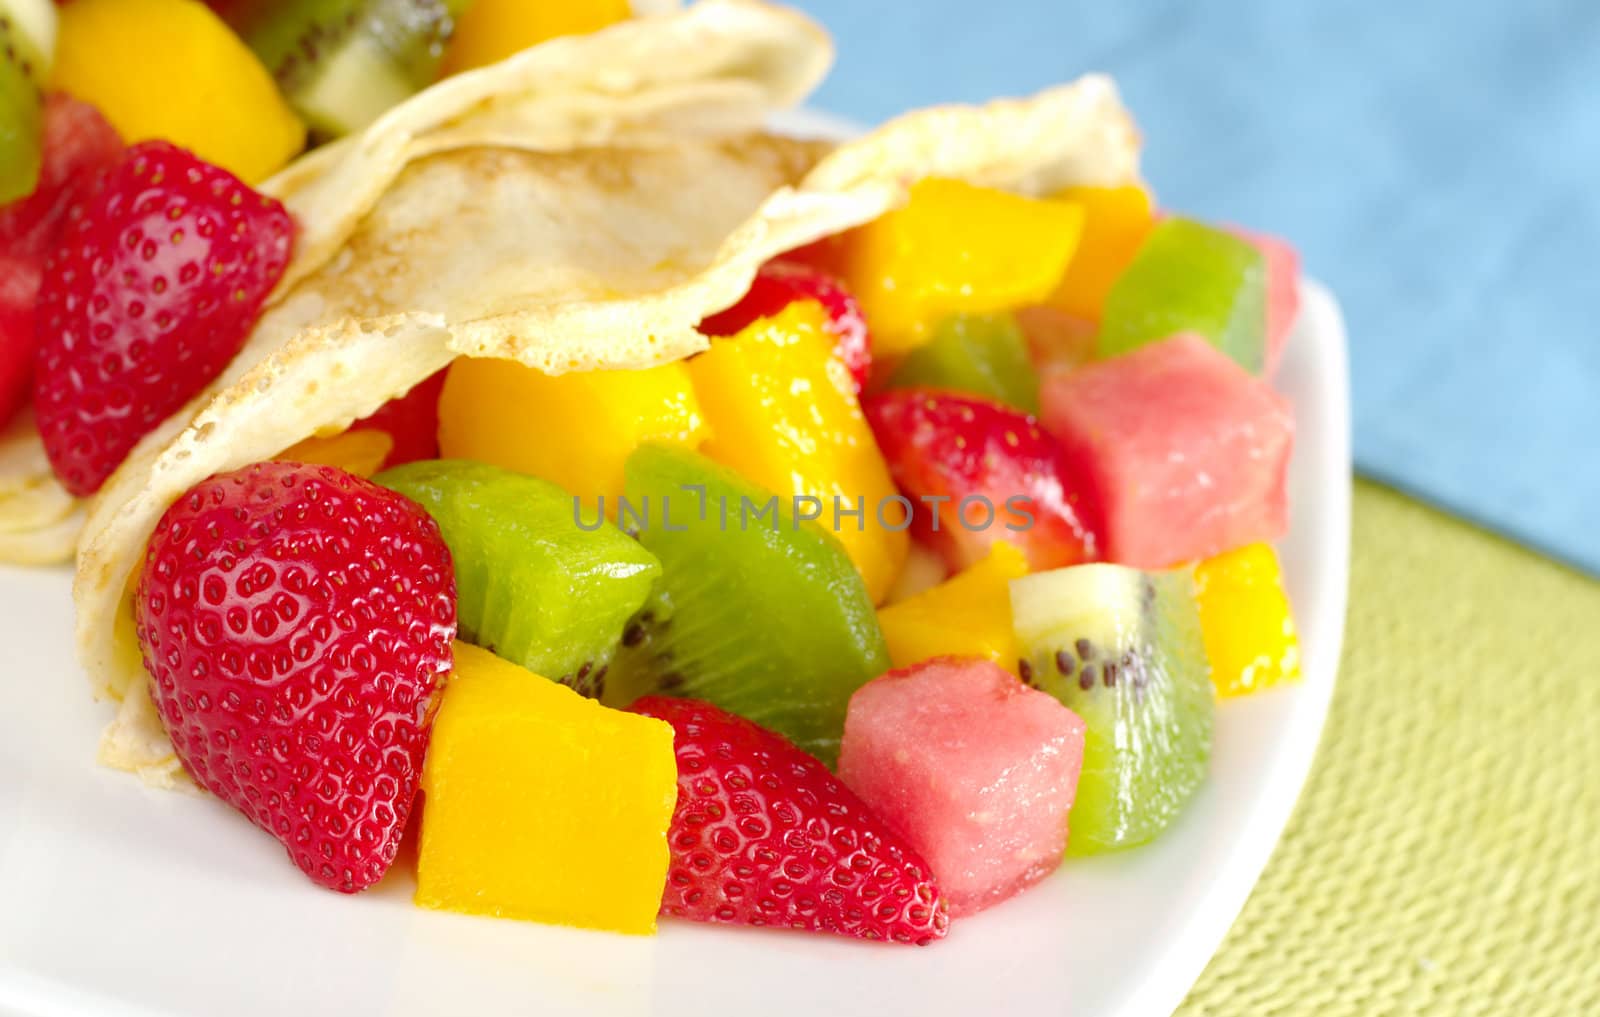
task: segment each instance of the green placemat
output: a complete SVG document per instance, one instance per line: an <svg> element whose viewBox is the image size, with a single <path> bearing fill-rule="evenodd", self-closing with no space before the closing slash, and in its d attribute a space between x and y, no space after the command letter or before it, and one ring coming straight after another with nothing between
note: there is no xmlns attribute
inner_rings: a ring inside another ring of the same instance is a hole
<svg viewBox="0 0 1600 1017"><path fill-rule="evenodd" d="M1340 680L1313 771L1285 835L1239 919L1179 1013L1189 1017L1467 1015L1579 1017L1600 1014L1600 584L1373 484L1358 484L1355 497L1350 608Z"/></svg>

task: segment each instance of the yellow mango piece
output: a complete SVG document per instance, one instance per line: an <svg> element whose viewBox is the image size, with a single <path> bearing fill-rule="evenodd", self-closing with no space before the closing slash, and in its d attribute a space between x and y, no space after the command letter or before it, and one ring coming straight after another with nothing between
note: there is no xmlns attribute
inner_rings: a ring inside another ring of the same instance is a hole
<svg viewBox="0 0 1600 1017"><path fill-rule="evenodd" d="M61 9L53 86L98 107L127 143L160 138L190 150L203 159L228 170L247 183L258 183L286 164L304 145L305 129L280 94L268 71L223 21L199 0L75 0Z"/></svg>
<svg viewBox="0 0 1600 1017"><path fill-rule="evenodd" d="M1212 678L1218 694L1225 697L1249 693L1300 676L1300 657L1298 640L1276 553L1269 544L1257 543L1207 559L1197 566L1195 575L1204 640L1212 666Z"/></svg>
<svg viewBox="0 0 1600 1017"><path fill-rule="evenodd" d="M1054 198L1082 209L1084 218L1081 238L1060 285L1047 303L1072 315L1098 322L1107 294L1116 280L1132 261L1153 224L1153 210L1149 193L1136 185L1114 188L1074 187L1060 193Z"/></svg>
<svg viewBox="0 0 1600 1017"><path fill-rule="evenodd" d="M814 301L798 301L771 318L757 320L734 337L714 340L710 350L688 362L695 389L713 432L703 453L784 498L804 494L821 500L817 525L837 536L860 573L875 604L884 600L906 559L909 543L897 503L888 503L884 518L902 530L885 527L878 517L879 506L898 492L858 404L848 369L835 356L823 309ZM860 517L835 512L862 508Z"/></svg>
<svg viewBox="0 0 1600 1017"><path fill-rule="evenodd" d="M631 12L628 0L564 0L560 3L529 0L474 0L457 22L441 68L441 75L448 75L497 62L529 47L558 36L586 34L628 18Z"/></svg>
<svg viewBox="0 0 1600 1017"><path fill-rule="evenodd" d="M416 903L430 908L640 934L653 933L670 861L666 836L678 793L672 727L656 719L610 709L479 648L457 642L454 663L433 728L422 776L423 806L418 857Z"/></svg>
<svg viewBox="0 0 1600 1017"><path fill-rule="evenodd" d="M687 366L680 361L644 370L579 372L552 376L512 361L460 357L450 368L439 402L439 434L442 457L471 459L538 476L583 499L589 509L604 495L608 514L615 516L616 499L623 493L623 464L631 452L646 440L669 441L697 448L709 433Z"/></svg>
<svg viewBox="0 0 1600 1017"><path fill-rule="evenodd" d="M363 478L369 478L380 471L394 447L393 439L388 433L378 430L365 429L348 431L325 437L310 437L298 443L277 456L277 460L332 466Z"/></svg>
<svg viewBox="0 0 1600 1017"><path fill-rule="evenodd" d="M846 281L862 305L873 334L875 357L893 358L927 341L939 319L951 313L1001 311L1041 302L1056 289L1077 246L1084 213L1078 205L1024 197L953 180L929 179L913 185L908 204L846 235L842 260Z"/></svg>
<svg viewBox="0 0 1600 1017"><path fill-rule="evenodd" d="M932 657L948 655L983 657L1015 673L1020 655L1013 630L1008 583L1027 574L1026 556L1011 544L996 541L982 560L930 589L880 610L878 616L894 668L908 667Z"/></svg>

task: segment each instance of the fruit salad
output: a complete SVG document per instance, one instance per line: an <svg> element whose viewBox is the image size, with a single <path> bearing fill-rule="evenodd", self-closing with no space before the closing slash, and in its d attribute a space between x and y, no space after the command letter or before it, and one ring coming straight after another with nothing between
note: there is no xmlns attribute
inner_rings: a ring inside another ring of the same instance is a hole
<svg viewBox="0 0 1600 1017"><path fill-rule="evenodd" d="M1161 209L1136 174L1134 132L1104 82L1086 82L1015 105L923 113L841 148L745 133L659 143L687 122L682 105L641 145L548 127L599 97L528 106L516 121L469 89L429 82L484 66L472 89L527 77L517 52L555 34L592 31L629 17L626 4L532 5L483 0L75 1L60 11L0 0L8 54L0 217L0 413L33 415L55 484L95 503L80 555L79 634L130 653L85 652L123 706L101 756L116 761L142 718L179 777L235 808L318 887L357 894L404 870L420 907L642 935L663 919L770 927L921 946L1086 856L1135 849L1164 835L1206 780L1216 711L1298 676L1296 633L1273 544L1287 532L1292 413L1271 382L1296 317L1297 258L1283 241ZM326 224L256 186L308 143L323 143L287 179L401 152L325 262L296 269L300 244L325 242ZM545 53L690 58L701 24L742 17L793 47L812 45L789 13L738 2L617 29ZM391 122L464 95L451 126L492 118L474 143L389 147ZM1027 152L1040 169L1008 178L923 144L933 129ZM401 285L411 242L433 259L415 285ZM583 209L624 209L622 229L591 229ZM663 87L640 110L703 101ZM290 336L252 366L239 363L280 332ZM674 200L655 183L672 172L686 182Z"/></svg>

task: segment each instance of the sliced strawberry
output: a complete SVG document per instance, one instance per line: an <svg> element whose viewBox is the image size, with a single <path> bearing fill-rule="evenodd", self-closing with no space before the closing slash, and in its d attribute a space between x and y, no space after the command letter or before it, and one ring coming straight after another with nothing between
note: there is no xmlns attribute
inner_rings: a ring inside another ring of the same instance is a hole
<svg viewBox="0 0 1600 1017"><path fill-rule="evenodd" d="M4 427L28 399L35 348L34 313L42 270L34 259L0 254L0 428Z"/></svg>
<svg viewBox="0 0 1600 1017"><path fill-rule="evenodd" d="M206 386L232 359L253 327L262 303L287 267L294 224L280 203L253 191L230 174L166 142L145 142L130 148L104 176L100 189L75 209L46 267L36 318L38 340L34 395L40 429L54 470L68 490L83 497L96 491L144 435Z"/></svg>
<svg viewBox="0 0 1600 1017"><path fill-rule="evenodd" d="M650 696L636 702L631 709L673 725L678 766L678 801L668 834L671 860L661 913L700 921L789 928L919 945L945 936L948 926L947 907L924 860L818 761L776 734L705 702Z"/></svg>
<svg viewBox="0 0 1600 1017"><path fill-rule="evenodd" d="M95 108L59 93L48 96L44 104L42 162L38 184L30 196L0 207L0 427L4 426L28 399L36 351L35 308L46 255L53 249L69 208L92 188L100 171L115 160L123 149L120 138Z"/></svg>
<svg viewBox="0 0 1600 1017"><path fill-rule="evenodd" d="M53 248L70 206L87 195L98 173L116 161L124 149L120 137L95 107L59 92L47 96L43 110L42 164L38 183L32 195L0 208L0 253L43 259Z"/></svg>
<svg viewBox="0 0 1600 1017"><path fill-rule="evenodd" d="M438 431L438 404L448 370L441 370L423 381L406 394L391 400L370 416L353 424L351 430L380 430L388 433L393 440L393 447L384 464L386 469L412 462L436 458L439 454Z"/></svg>
<svg viewBox="0 0 1600 1017"><path fill-rule="evenodd" d="M1056 442L1028 415L979 398L923 389L892 390L866 399L863 408L898 488L914 502L912 533L940 553L951 570L960 570L983 558L996 540L1011 543L1024 552L1032 572L1092 561L1097 555L1096 514L1084 495L1085 487L1069 470Z"/></svg>
<svg viewBox="0 0 1600 1017"><path fill-rule="evenodd" d="M820 302L829 317L828 329L836 338L836 352L854 377L858 393L866 383L872 366L871 341L865 317L859 305L837 277L805 264L779 259L763 265L745 296L739 303L702 321L700 331L709 336L732 336L757 319L775 316L794 301L808 299Z"/></svg>
<svg viewBox="0 0 1600 1017"><path fill-rule="evenodd" d="M435 522L421 507L395 492L329 467L273 461L204 480L166 511L149 544L136 598L136 625L155 703L179 759L192 778L282 842L296 864L319 885L344 892L356 892L378 882L393 861L411 810L432 720L436 683L449 669L456 626L454 566Z"/></svg>

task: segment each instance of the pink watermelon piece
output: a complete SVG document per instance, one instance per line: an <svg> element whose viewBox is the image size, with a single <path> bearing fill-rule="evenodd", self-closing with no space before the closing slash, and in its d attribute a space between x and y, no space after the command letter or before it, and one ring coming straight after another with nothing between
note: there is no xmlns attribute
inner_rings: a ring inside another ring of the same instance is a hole
<svg viewBox="0 0 1600 1017"><path fill-rule="evenodd" d="M973 913L1005 899L1045 877L1059 865L1066 847L1069 811L1075 797L1084 746L1085 722L1054 698L1027 685L987 660L945 657L883 675L856 691L849 702L839 762L839 777L928 860L948 900L952 916Z"/></svg>
<svg viewBox="0 0 1600 1017"><path fill-rule="evenodd" d="M1249 373L1198 335L1185 333L1079 369L1048 373L1041 386L1042 423L1061 443L1069 471L1099 503L1107 560L1152 570L1203 558L1253 542L1274 540L1284 535L1288 522L1286 475L1294 438L1290 407L1264 380Z"/></svg>
<svg viewBox="0 0 1600 1017"><path fill-rule="evenodd" d="M1254 245L1263 255L1266 271L1266 345L1265 372L1270 378L1280 362L1299 309L1299 290L1300 260L1297 252L1286 241L1270 235L1231 226L1230 232Z"/></svg>

